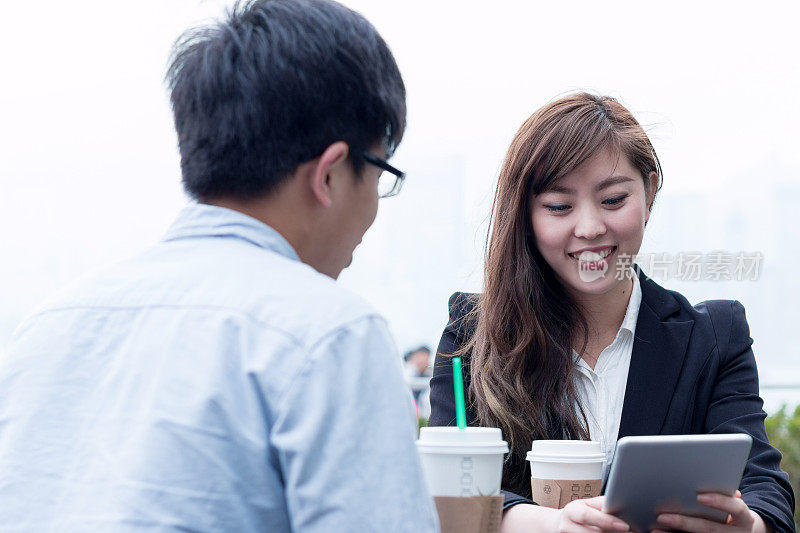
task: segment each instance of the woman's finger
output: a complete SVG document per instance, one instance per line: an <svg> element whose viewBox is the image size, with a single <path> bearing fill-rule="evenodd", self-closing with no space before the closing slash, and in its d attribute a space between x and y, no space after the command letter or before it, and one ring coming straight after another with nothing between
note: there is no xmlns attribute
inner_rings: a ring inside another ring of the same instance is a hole
<svg viewBox="0 0 800 533"><path fill-rule="evenodd" d="M629 527L625 522L609 514L603 512L589 505L574 505L565 507L566 515L571 522L584 526L594 526L602 530L613 531L628 531Z"/></svg>
<svg viewBox="0 0 800 533"><path fill-rule="evenodd" d="M658 516L657 520L660 525L679 530L691 533L712 533L723 532L728 526L720 523L705 519L676 514L663 514Z"/></svg>
<svg viewBox="0 0 800 533"><path fill-rule="evenodd" d="M716 493L704 493L697 496L699 503L707 507L724 511L733 516L735 521L737 517L742 517L749 512L748 506L742 499L735 496L728 496Z"/></svg>
<svg viewBox="0 0 800 533"><path fill-rule="evenodd" d="M598 510L602 510L604 504L605 496L598 496L595 497L583 499L580 501L585 503L591 507Z"/></svg>
<svg viewBox="0 0 800 533"><path fill-rule="evenodd" d="M600 529L592 526L587 526L571 523L566 529L562 529L559 533L600 533L601 531Z"/></svg>

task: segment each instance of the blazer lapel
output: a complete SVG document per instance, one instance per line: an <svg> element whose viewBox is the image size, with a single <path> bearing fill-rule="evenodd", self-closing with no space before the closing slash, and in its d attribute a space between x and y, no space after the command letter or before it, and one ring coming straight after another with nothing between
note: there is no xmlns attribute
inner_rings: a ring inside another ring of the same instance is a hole
<svg viewBox="0 0 800 533"><path fill-rule="evenodd" d="M636 328L618 438L634 435L649 435L660 434L681 370L694 321L666 320L680 310L680 305L671 294L657 285L639 271L642 299Z"/></svg>

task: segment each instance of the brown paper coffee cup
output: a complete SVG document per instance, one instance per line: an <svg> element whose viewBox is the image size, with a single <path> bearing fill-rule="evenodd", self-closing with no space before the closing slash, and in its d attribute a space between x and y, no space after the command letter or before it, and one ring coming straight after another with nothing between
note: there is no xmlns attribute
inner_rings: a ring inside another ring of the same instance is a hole
<svg viewBox="0 0 800 533"><path fill-rule="evenodd" d="M538 504L545 507L560 509L566 506L569 502L580 499L595 497L600 495L601 487L601 479L589 480L556 480L531 478L532 494L532 500Z"/></svg>
<svg viewBox="0 0 800 533"><path fill-rule="evenodd" d="M438 514L442 533L499 533L502 519L503 496L486 496L458 497L436 496L434 499Z"/></svg>

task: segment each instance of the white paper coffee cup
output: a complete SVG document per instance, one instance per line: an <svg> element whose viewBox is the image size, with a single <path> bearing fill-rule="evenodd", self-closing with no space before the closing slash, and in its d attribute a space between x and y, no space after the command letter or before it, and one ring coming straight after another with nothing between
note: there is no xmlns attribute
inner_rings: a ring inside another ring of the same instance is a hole
<svg viewBox="0 0 800 533"><path fill-rule="evenodd" d="M531 477L542 479L568 480L601 479L605 457L599 442L595 441L561 440L535 440L527 456L531 469Z"/></svg>
<svg viewBox="0 0 800 533"><path fill-rule="evenodd" d="M424 472L431 495L436 496L469 497L498 495L500 491L504 455L508 452L508 445L502 438L502 431L498 428L470 427L460 430L456 427L422 427L417 445Z"/></svg>
<svg viewBox="0 0 800 533"><path fill-rule="evenodd" d="M526 456L530 464L533 498L536 502L547 507L562 508L572 500L596 496L600 495L601 481L605 457L599 442L593 441L561 440L534 440L531 449Z"/></svg>

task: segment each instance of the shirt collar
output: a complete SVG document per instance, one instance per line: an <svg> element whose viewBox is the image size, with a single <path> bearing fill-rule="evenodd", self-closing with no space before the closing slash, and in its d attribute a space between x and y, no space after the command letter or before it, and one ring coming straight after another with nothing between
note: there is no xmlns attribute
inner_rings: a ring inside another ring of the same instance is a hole
<svg viewBox="0 0 800 533"><path fill-rule="evenodd" d="M634 335L638 318L639 309L641 304L642 296L641 288L639 279L635 271L632 271L633 285L631 296L630 296L625 316L620 329L625 329L632 335Z"/></svg>
<svg viewBox="0 0 800 533"><path fill-rule="evenodd" d="M620 342L620 335L623 330L629 332L632 338L634 336L640 307L642 298L642 294L639 279L635 272L632 268L633 287L622 323L612 344ZM587 370L591 370L587 363L583 360L575 350L572 351L573 358L579 367L583 367ZM605 357L600 357L594 371L598 372L608 364Z"/></svg>
<svg viewBox="0 0 800 533"><path fill-rule="evenodd" d="M201 203L193 203L183 208L162 239L165 242L189 238L200 238L204 237L240 239L262 248L273 251L290 259L299 261L299 257L289 242L279 233L274 229L258 220L235 210Z"/></svg>

